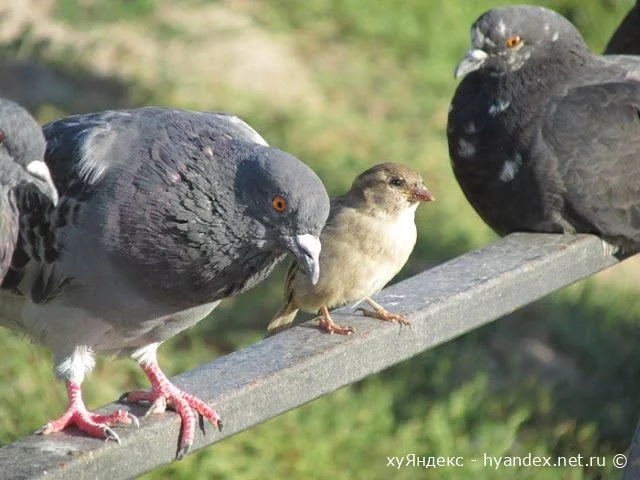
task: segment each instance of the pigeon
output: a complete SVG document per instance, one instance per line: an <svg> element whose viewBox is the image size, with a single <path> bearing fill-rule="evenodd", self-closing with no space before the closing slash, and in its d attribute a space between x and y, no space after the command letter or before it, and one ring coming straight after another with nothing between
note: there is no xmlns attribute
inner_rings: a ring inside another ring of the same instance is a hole
<svg viewBox="0 0 640 480"><path fill-rule="evenodd" d="M194 438L196 419L193 409L221 429L220 417L211 406L174 386L159 368L155 350L164 341L201 321L224 299L248 290L266 277L289 251L313 283L319 278L319 236L329 212L329 198L321 180L308 166L286 152L268 146L262 137L239 118L226 114L147 107L70 116L43 126L47 144L45 159L61 197L58 206L45 211L21 204L21 220L19 264L10 284L3 284L4 291L19 292L22 307L12 309L20 316L8 322L53 350L56 374L66 382L69 406L64 414L36 431L40 434L57 433L71 424L91 436L120 442L111 425L139 423L135 417L122 409L106 416L89 413L82 400L81 384L94 365L94 353L126 354L136 359L151 382L151 391L129 392L122 400L150 403L149 413L163 412L168 405L178 412L182 420L182 436L176 457L186 456Z"/></svg>
<svg viewBox="0 0 640 480"><path fill-rule="evenodd" d="M0 98L0 283L8 273L18 237L19 223L19 215L16 196L19 189L25 196L30 189L36 189L48 202L57 203L57 192L48 169L44 161L45 140L40 127L24 108L8 99Z"/></svg>
<svg viewBox="0 0 640 480"><path fill-rule="evenodd" d="M303 267L294 259L286 276L284 292L284 304L268 326L268 333L273 334L290 327L299 309L315 312L321 311L320 328L330 333L345 334L355 333L353 328L335 324L329 313L329 308L364 299L374 310L360 309L364 315L406 325L410 324L404 315L391 313L370 298L379 291L397 274L407 261L416 243L415 213L419 203L433 201L434 197L427 188L418 172L407 166L395 163L381 163L358 175L347 193L332 199L330 215L320 237L323 248L320 254L320 277L315 285L304 273Z"/></svg>
<svg viewBox="0 0 640 480"><path fill-rule="evenodd" d="M480 16L471 28L471 48L455 70L455 77L464 77L454 94L448 118L448 142L453 171L467 199L486 223L501 236L517 231L552 233L593 233L613 245L619 253L635 251L640 240L640 57L600 56L591 52L576 29L568 20L551 10L535 6L512 6L490 10Z"/></svg>
<svg viewBox="0 0 640 480"><path fill-rule="evenodd" d="M638 0L626 16L609 41L605 50L605 54L611 54L640 55L640 0Z"/></svg>

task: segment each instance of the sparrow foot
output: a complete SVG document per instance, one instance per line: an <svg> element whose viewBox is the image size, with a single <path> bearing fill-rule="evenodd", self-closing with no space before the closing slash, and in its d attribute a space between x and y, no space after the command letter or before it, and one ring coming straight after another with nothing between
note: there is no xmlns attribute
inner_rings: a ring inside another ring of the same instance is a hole
<svg viewBox="0 0 640 480"><path fill-rule="evenodd" d="M362 308L358 308L354 311L361 312L363 316L375 318L385 321L397 323L403 325L410 326L411 324L407 319L405 314L398 314L392 313L388 311L383 307L371 299L368 298L364 300L375 310L371 311Z"/></svg>
<svg viewBox="0 0 640 480"><path fill-rule="evenodd" d="M332 319L326 306L322 306L321 309L322 315L320 318L319 325L318 325L320 329L325 331L330 334L350 335L355 333L355 329L349 326L341 326L334 323Z"/></svg>

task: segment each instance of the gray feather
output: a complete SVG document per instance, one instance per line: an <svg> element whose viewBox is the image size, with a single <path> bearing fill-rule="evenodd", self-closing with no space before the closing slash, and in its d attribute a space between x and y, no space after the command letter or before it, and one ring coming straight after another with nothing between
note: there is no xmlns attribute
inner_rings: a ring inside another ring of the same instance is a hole
<svg viewBox="0 0 640 480"><path fill-rule="evenodd" d="M625 56L597 56L590 51L575 28L566 19L545 8L520 6L494 9L482 15L472 28L475 49L481 49L490 42L496 46L485 49L488 53L481 66L467 75L460 84L452 101L448 125L449 149L455 175L469 201L485 221L501 235L515 231L576 232L596 233L621 247L634 248L640 243L640 76L640 58ZM516 35L523 42L517 48L511 49L505 45L508 38Z"/></svg>
<svg viewBox="0 0 640 480"><path fill-rule="evenodd" d="M329 200L321 181L307 166L287 153L271 147L247 124L226 114L193 112L158 108L145 108L71 116L44 126L47 141L46 160L61 194L58 207L42 208L39 196L23 195L19 198L21 217L19 268L12 276L10 285L4 285L24 297L18 327L52 348L64 375L81 375L70 371L64 363L80 344L96 351L129 352L165 340L198 322L223 299L247 290L266 277L286 253L281 238L305 234L319 235L329 212ZM273 195L285 195L288 200L288 211L279 214L272 208Z"/></svg>

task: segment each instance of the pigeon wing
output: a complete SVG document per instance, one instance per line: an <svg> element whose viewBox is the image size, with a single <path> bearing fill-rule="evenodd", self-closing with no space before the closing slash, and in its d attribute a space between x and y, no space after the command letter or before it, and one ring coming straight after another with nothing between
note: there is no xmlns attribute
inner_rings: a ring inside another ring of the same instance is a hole
<svg viewBox="0 0 640 480"><path fill-rule="evenodd" d="M563 215L568 216L571 224L580 226L579 231L591 231L611 239L622 237L636 242L640 242L640 84L628 82L583 86L569 89L565 95L552 99L545 113L541 131L542 141L553 159L549 164L550 168L557 168L556 179L563 184L565 207Z"/></svg>

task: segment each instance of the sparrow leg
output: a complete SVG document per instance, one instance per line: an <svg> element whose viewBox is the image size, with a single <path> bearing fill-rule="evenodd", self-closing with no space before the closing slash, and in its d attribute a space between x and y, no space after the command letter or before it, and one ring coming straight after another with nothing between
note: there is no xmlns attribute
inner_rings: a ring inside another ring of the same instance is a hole
<svg viewBox="0 0 640 480"><path fill-rule="evenodd" d="M137 418L125 410L119 410L107 415L101 415L89 412L86 408L83 402L80 383L68 381L66 383L69 405L65 413L57 419L49 422L34 433L42 435L58 432L72 425L76 427L90 436L120 442L118 435L109 427L116 424L133 424L137 427L139 423Z"/></svg>
<svg viewBox="0 0 640 480"><path fill-rule="evenodd" d="M364 316L375 318L385 321L394 322L398 323L402 325L411 325L404 314L398 314L392 313L388 311L383 307L373 300L369 298L364 299L375 311L364 310L366 309L360 308L356 309L356 311L361 311Z"/></svg>
<svg viewBox="0 0 640 480"><path fill-rule="evenodd" d="M319 322L319 329L324 330L330 334L334 333L344 335L349 335L355 333L355 330L351 327L345 327L335 324L332 319L330 315L327 307L323 305L321 308L322 315Z"/></svg>
<svg viewBox="0 0 640 480"><path fill-rule="evenodd" d="M208 420L220 430L222 430L222 423L217 413L214 409L198 398L181 390L169 381L155 360L139 364L151 382L152 391L134 391L124 395L122 399L134 403L142 402L151 404L145 415L164 413L167 407L172 407L182 418L182 436L177 458L181 459L187 454L194 440L196 424L196 418L193 409Z"/></svg>

